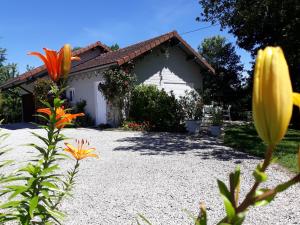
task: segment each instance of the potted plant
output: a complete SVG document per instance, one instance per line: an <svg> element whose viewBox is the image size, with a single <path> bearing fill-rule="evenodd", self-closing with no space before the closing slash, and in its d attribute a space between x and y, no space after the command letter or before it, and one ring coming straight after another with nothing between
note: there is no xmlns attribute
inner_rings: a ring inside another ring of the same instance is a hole
<svg viewBox="0 0 300 225"><path fill-rule="evenodd" d="M219 136L221 133L221 127L223 123L223 119L222 110L220 107L215 107L212 113L211 125L209 129L211 135L215 136Z"/></svg>
<svg viewBox="0 0 300 225"><path fill-rule="evenodd" d="M202 114L203 102L201 97L198 92L194 90L189 91L185 90L185 95L179 98L179 102L183 110L184 114L185 123L186 129L189 133L193 133L194 134L199 133L200 129L201 120Z"/></svg>

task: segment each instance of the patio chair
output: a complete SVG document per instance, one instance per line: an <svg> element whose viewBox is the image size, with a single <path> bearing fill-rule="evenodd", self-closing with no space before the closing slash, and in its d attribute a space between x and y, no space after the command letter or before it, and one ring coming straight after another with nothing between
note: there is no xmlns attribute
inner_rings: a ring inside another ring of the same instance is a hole
<svg viewBox="0 0 300 225"><path fill-rule="evenodd" d="M232 106L230 105L229 104L228 108L223 110L223 115L224 121L226 119L230 121L231 121L231 112L230 111Z"/></svg>

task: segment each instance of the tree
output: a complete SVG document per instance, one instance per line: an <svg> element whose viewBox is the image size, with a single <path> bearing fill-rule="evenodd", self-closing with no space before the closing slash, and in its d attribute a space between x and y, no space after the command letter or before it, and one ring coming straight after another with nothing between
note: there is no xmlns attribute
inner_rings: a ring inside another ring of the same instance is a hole
<svg viewBox="0 0 300 225"><path fill-rule="evenodd" d="M198 48L199 53L215 68L216 74L212 76L204 76L203 84L204 88L203 99L206 104L210 103L212 101L221 102L225 104L233 104L239 98L240 94L239 94L242 89L242 83L241 85L242 77L243 67L240 61L240 56L236 54L235 48L232 44L226 41L226 38L219 36L215 36L213 37L204 39L200 46Z"/></svg>
<svg viewBox="0 0 300 225"><path fill-rule="evenodd" d="M116 43L112 45L111 44L110 49L113 51L115 51L119 49L120 48L118 44Z"/></svg>
<svg viewBox="0 0 300 225"><path fill-rule="evenodd" d="M299 33L300 27L300 0L225 0L200 0L199 2L204 10L196 20L214 23L219 22L222 29L228 28L230 33L232 33L237 39L238 46L252 53L252 56L256 55L258 49L263 48L269 45L282 47L285 53L290 70L293 87L296 91L300 91L300 78L299 74L300 68L300 37Z"/></svg>
<svg viewBox="0 0 300 225"><path fill-rule="evenodd" d="M0 47L0 69L3 65L3 63L6 59L6 56L5 58L6 54L6 49L4 49Z"/></svg>
<svg viewBox="0 0 300 225"><path fill-rule="evenodd" d="M3 119L5 123L14 122L20 122L22 117L22 104L19 92L20 92L19 88L13 88L0 94L0 120ZM18 76L17 65L13 63L12 64L4 65L0 66L0 84L8 80L17 76Z"/></svg>
<svg viewBox="0 0 300 225"><path fill-rule="evenodd" d="M0 120L4 119L4 122L19 122L21 119L21 99L19 95L19 90L18 88L14 88L10 90L2 93L0 91ZM5 65L3 64L6 60L6 49L0 48L0 84L1 84L8 80L17 76L18 76L17 66L18 65L13 63Z"/></svg>
<svg viewBox="0 0 300 225"><path fill-rule="evenodd" d="M81 49L83 47L78 46L74 46L76 47L73 47L72 51L75 51Z"/></svg>

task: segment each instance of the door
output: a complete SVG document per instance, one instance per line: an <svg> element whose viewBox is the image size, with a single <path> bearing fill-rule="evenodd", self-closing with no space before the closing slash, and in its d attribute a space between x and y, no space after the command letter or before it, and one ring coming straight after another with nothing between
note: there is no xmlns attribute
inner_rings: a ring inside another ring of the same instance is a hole
<svg viewBox="0 0 300 225"><path fill-rule="evenodd" d="M99 91L98 86L100 82L95 82L94 84L95 102L95 121L96 125L102 124L106 124L107 122L107 105L106 100L103 95L101 91Z"/></svg>
<svg viewBox="0 0 300 225"><path fill-rule="evenodd" d="M22 105L23 121L26 122L33 122L34 120L33 116L35 112L34 96L31 94L24 94L26 95L22 95Z"/></svg>

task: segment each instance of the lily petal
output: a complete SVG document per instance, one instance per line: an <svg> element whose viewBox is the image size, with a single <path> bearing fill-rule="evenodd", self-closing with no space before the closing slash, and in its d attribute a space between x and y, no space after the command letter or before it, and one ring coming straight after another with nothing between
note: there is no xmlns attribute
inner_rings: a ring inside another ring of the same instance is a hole
<svg viewBox="0 0 300 225"><path fill-rule="evenodd" d="M293 93L293 104L299 107L300 109L300 93Z"/></svg>

